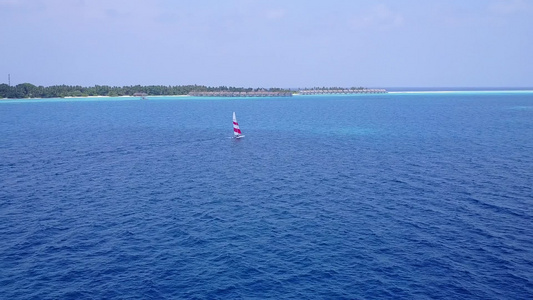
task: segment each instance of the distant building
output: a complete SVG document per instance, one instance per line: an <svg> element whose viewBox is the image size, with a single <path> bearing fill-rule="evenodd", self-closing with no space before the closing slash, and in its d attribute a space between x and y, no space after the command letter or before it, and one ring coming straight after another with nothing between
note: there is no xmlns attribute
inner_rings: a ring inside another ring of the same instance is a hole
<svg viewBox="0 0 533 300"><path fill-rule="evenodd" d="M139 93L134 93L133 96L136 97L141 97L141 99L147 99L145 98L149 95L147 93L137 92Z"/></svg>
<svg viewBox="0 0 533 300"><path fill-rule="evenodd" d="M373 89L362 88L358 89L341 89L343 90L335 89L310 89L300 90L299 93L301 95L306 95L327 94L378 94L387 93L386 89Z"/></svg>
<svg viewBox="0 0 533 300"><path fill-rule="evenodd" d="M268 91L234 92L228 91L206 92L193 91L189 93L190 96L205 97L291 97L293 93L287 92L272 92Z"/></svg>

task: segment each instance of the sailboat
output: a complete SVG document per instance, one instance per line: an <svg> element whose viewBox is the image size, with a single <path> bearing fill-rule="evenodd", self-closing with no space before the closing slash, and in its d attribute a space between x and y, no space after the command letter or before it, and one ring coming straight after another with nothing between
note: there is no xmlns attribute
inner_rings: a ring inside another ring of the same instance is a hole
<svg viewBox="0 0 533 300"><path fill-rule="evenodd" d="M241 138L245 136L243 135L239 127L239 125L236 118L235 112L233 112L233 124L234 134L234 138L240 139Z"/></svg>

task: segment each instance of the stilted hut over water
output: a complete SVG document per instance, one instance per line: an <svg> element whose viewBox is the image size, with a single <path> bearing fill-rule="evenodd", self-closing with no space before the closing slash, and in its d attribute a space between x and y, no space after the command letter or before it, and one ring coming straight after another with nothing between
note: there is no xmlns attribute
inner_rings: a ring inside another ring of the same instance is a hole
<svg viewBox="0 0 533 300"><path fill-rule="evenodd" d="M310 95L331 94L379 94L386 93L388 92L384 89L369 89L364 88L360 89L312 89L300 90L299 93L301 95Z"/></svg>
<svg viewBox="0 0 533 300"><path fill-rule="evenodd" d="M194 91L189 93L189 96L204 97L291 97L293 93L289 92L279 92L261 91L239 92L226 91L208 92L200 92Z"/></svg>

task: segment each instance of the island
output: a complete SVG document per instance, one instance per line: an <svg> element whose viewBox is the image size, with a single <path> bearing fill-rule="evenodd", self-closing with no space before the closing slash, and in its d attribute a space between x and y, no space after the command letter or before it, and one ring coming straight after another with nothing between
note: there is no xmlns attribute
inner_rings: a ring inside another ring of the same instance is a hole
<svg viewBox="0 0 533 300"><path fill-rule="evenodd" d="M386 93L386 89L370 89L361 87L355 88L330 87L298 88L294 89L280 88L251 88L222 86L216 87L211 87L203 85L177 85L173 86L157 85L152 85L144 86L140 85L124 86L120 87L116 86L100 85L89 87L67 85L39 86L29 83L24 83L13 86L6 84L0 84L0 98L16 99L31 98L64 98L69 97L73 98L90 97L118 97L122 96L139 97L144 100L149 96L184 96L207 97L290 97L295 94L300 95L347 94L365 94Z"/></svg>

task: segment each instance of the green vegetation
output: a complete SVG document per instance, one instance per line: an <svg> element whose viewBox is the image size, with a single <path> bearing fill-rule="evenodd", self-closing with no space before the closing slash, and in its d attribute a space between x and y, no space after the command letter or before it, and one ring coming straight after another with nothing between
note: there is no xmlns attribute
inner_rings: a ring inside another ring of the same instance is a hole
<svg viewBox="0 0 533 300"><path fill-rule="evenodd" d="M51 98L74 97L105 96L132 96L136 93L145 93L149 96L176 95L186 95L193 91L200 92L215 92L219 91L242 92L247 92L265 90L261 88L254 89L252 88L242 88L221 86L219 87L210 87L199 85L167 86L159 85L141 86L141 85L117 87L118 86L102 86L98 85L91 87L60 85L46 87L38 86L28 83L24 83L14 86L10 86L6 84L0 84L0 98ZM287 89L271 88L267 91L278 92L290 92Z"/></svg>

